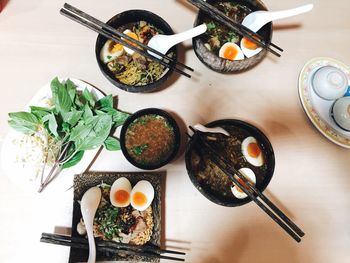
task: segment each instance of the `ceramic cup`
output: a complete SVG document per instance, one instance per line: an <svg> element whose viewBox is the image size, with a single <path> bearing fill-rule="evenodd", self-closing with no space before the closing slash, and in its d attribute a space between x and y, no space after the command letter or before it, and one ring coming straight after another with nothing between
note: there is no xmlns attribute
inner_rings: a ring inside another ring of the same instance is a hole
<svg viewBox="0 0 350 263"><path fill-rule="evenodd" d="M332 107L331 114L336 124L341 128L346 131L350 131L350 97L343 97L337 100L336 100Z"/></svg>
<svg viewBox="0 0 350 263"><path fill-rule="evenodd" d="M348 81L347 77L343 71L335 67L331 66L324 66L316 71L313 76L312 81L312 86L316 94L320 97L326 100L333 100L337 99L341 97L346 93L348 85Z"/></svg>

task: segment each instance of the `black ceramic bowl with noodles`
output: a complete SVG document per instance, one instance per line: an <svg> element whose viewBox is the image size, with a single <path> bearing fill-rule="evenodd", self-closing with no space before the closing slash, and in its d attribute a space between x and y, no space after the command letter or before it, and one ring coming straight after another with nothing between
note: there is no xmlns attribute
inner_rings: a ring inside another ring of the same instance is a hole
<svg viewBox="0 0 350 263"><path fill-rule="evenodd" d="M204 125L211 128L216 127L221 127L230 133L230 137L216 133L205 134L210 137L210 144L217 149L222 157L228 162L234 165L237 170L241 168L249 168L254 172L256 179L256 188L262 192L268 185L273 175L275 165L275 161L273 149L267 137L256 127L248 123L239 120L231 119L222 119ZM243 205L251 201L249 197L240 199L234 196L231 190L232 182L210 159L210 154L203 150L203 146L198 139L196 132L188 143L186 151L185 158L187 172L194 186L209 200L217 204L231 207ZM245 157L242 150L242 141L248 137L253 137L255 138L263 156L263 166L256 166L250 163Z"/></svg>
<svg viewBox="0 0 350 263"><path fill-rule="evenodd" d="M95 49L95 53L98 65L104 76L113 84L117 87L126 91L131 92L138 92L142 93L154 91L162 87L162 86L170 77L174 70L166 68L159 78L148 83L143 85L130 85L123 83L116 78L114 73L108 68L107 64L103 63L100 57L102 49L107 40L107 38L99 34L96 41ZM163 34L168 35L174 34L173 30L167 22L157 15L151 12L144 10L129 10L116 15L106 23L119 31L124 32L122 28L129 24L136 23L143 21L153 26ZM173 60L170 64L172 68L176 64L177 58L177 54L176 45L169 50L167 54L171 54ZM145 74L148 72L144 72L141 74Z"/></svg>
<svg viewBox="0 0 350 263"><path fill-rule="evenodd" d="M201 62L214 71L222 73L234 73L243 71L253 67L263 60L267 52L265 48L254 56L248 58L246 57L242 60L230 60L222 58L214 52L208 49L205 42L210 36L209 25L207 32L197 37L193 38L193 47L196 55ZM267 10L266 6L259 0L208 0L207 2L211 4L224 3L238 4L249 9L252 12L259 10ZM271 42L272 36L272 23L270 22L260 29L257 33L263 37L264 41L268 44ZM194 26L200 25L204 22L209 23L212 21L218 23L215 19L212 18L202 11L199 11L195 21ZM230 17L234 18L240 24L244 18L244 15L240 16L231 13ZM221 46L228 40L221 40L219 46ZM233 31L226 28L229 32ZM239 41L237 46L240 46Z"/></svg>

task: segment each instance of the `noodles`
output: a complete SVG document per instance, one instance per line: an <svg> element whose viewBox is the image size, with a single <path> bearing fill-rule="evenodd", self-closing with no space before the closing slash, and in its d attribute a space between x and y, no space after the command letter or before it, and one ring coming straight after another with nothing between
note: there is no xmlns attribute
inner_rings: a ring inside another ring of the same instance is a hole
<svg viewBox="0 0 350 263"><path fill-rule="evenodd" d="M135 86L141 86L150 84L160 79L166 71L166 67L158 63L141 55L126 47L120 49L120 45L112 41L108 40L101 50L100 59L107 64L107 68L112 72L117 80L126 85ZM117 29L132 38L146 45L153 36L163 32L144 21L129 24ZM172 52L167 56L173 57ZM114 47L118 46L118 48Z"/></svg>

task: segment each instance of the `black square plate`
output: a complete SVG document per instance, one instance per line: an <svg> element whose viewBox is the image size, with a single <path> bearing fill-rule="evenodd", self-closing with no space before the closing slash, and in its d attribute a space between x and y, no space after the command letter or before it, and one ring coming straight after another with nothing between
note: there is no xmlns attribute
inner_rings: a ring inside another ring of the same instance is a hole
<svg viewBox="0 0 350 263"><path fill-rule="evenodd" d="M74 176L74 192L73 209L72 232L72 237L81 237L77 232L77 225L82 217L79 202L86 191L92 187L101 184L102 182L107 184L112 185L115 180L121 177L126 177L130 182L133 187L139 180L146 180L150 182L154 188L155 192L154 199L152 203L154 226L152 235L150 241L146 243L160 247L161 229L161 177L166 174L163 172L90 172L88 173L79 174ZM98 261L131 261L136 262L140 261L155 262L159 262L159 258L154 258L142 256L130 255L123 255L108 253L103 253L97 252L96 259ZM79 249L75 248L71 248L70 253L69 262L86 262L88 258L88 250Z"/></svg>

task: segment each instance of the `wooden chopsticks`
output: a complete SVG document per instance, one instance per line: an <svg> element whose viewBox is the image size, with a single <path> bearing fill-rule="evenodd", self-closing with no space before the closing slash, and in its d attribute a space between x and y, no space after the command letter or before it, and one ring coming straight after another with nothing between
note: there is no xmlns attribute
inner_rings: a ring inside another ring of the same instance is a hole
<svg viewBox="0 0 350 263"><path fill-rule="evenodd" d="M177 261L184 261L186 259L169 256L161 255L165 253L177 255L185 255L185 253L177 251L161 249L155 246L146 246L148 245L140 246L134 245L101 240L96 240L96 247L97 251L103 252L120 253L125 253L125 254L142 256L154 258L158 258ZM89 250L88 243L88 239L81 237L71 237L63 235L54 234L46 233L42 233L40 241L41 242L54 244L66 246L82 249Z"/></svg>
<svg viewBox="0 0 350 263"><path fill-rule="evenodd" d="M202 132L195 130L192 126L188 127L193 131L196 136L200 141L202 147L198 147L198 149L203 152L209 153L211 161L221 170L246 194L265 212L296 241L300 242L302 237L304 236L304 232L297 226L277 207L262 193L241 173L228 161L221 157L220 153L211 145L205 140L205 136ZM242 185L242 183L233 175L237 175L247 186ZM266 205L257 198L260 197L266 204ZM248 187L249 189L245 188ZM278 215L279 217L275 216Z"/></svg>
<svg viewBox="0 0 350 263"><path fill-rule="evenodd" d="M283 52L283 49L276 45L272 43L266 43L260 35L246 27L236 22L219 10L208 3L202 0L186 0L190 3L209 15L214 19L223 24L232 30L243 36L247 38L251 41L267 50L278 57L282 56L270 47L271 46L282 52Z"/></svg>
<svg viewBox="0 0 350 263"><path fill-rule="evenodd" d="M192 68L182 63L176 61L172 58L168 56L163 54L156 50L118 31L112 27L101 21L76 8L66 3L65 3L63 8L60 11L61 14L78 23L100 34L109 39L121 44L146 57L153 60L170 69L172 69L176 72L185 76L191 79L191 76L182 70L171 64L174 63L179 66L187 69L191 71L195 71ZM162 60L158 58L147 52L147 50L154 53L162 58Z"/></svg>

